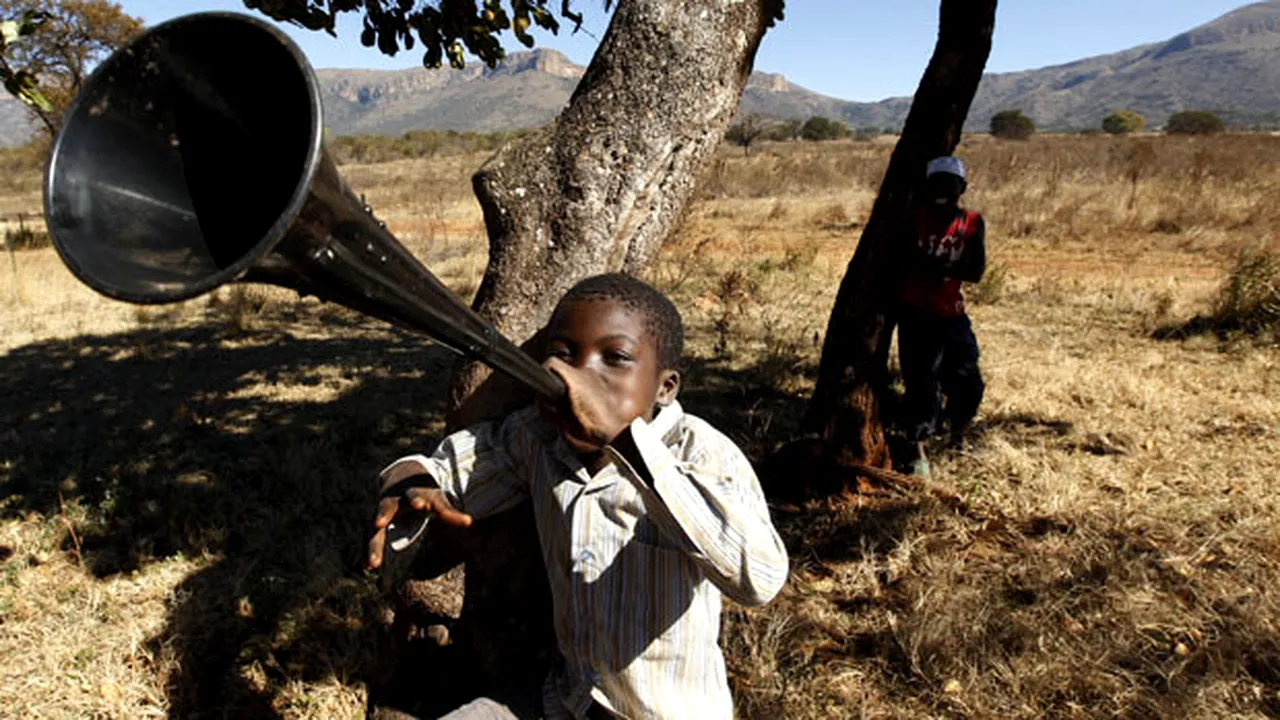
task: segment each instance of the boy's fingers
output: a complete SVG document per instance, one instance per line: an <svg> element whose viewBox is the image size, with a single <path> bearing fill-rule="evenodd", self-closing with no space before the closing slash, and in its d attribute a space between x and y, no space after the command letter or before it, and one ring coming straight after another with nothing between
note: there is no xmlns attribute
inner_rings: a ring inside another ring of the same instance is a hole
<svg viewBox="0 0 1280 720"><path fill-rule="evenodd" d="M369 544L368 555L366 562L366 567L371 570L379 568L382 564L386 533L385 529L380 529L374 535Z"/></svg>
<svg viewBox="0 0 1280 720"><path fill-rule="evenodd" d="M465 513L460 512L442 503L437 503L433 509L434 514L439 521L449 525L465 528L470 526L472 522L472 517Z"/></svg>
<svg viewBox="0 0 1280 720"><path fill-rule="evenodd" d="M415 510L421 511L426 509L430 503L431 493L431 488L413 488L408 490L405 494L410 506Z"/></svg>
<svg viewBox="0 0 1280 720"><path fill-rule="evenodd" d="M380 531L386 528L390 523L394 517L399 507L399 499L395 497L386 497L379 501L374 520L374 526Z"/></svg>

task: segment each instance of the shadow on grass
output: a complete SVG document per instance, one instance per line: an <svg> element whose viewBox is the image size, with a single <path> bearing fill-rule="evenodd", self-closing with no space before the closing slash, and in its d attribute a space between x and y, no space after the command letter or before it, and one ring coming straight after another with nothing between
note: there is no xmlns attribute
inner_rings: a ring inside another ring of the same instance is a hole
<svg viewBox="0 0 1280 720"><path fill-rule="evenodd" d="M361 683L376 690L398 675L412 692L423 692L422 673L393 671L401 640L384 621L388 601L360 569L368 519L375 499L374 474L392 458L433 447L441 432L445 383L452 356L421 337L392 331L351 314L301 306L274 307L247 331L218 318L193 326L144 328L129 332L32 343L0 356L0 389L6 402L0 417L0 507L5 515L84 513L78 529L86 570L100 578L131 572L171 558L188 558L199 568L176 587L164 628L148 642L167 681L171 716L281 717L308 700L287 687L298 680ZM758 460L798 421L804 399L775 390L758 369L731 370L717 363L694 361L687 371L683 404L721 428ZM429 654L435 664L458 666L462 659L457 650Z"/></svg>
<svg viewBox="0 0 1280 720"><path fill-rule="evenodd" d="M86 570L100 577L129 572L176 555L196 560L200 568L177 587L165 627L150 643L169 675L169 696L172 716L274 717L283 711L279 690L289 679L372 679L386 643L379 597L358 569L378 468L407 448L429 446L439 431L448 354L418 337L378 330L331 315L289 315L258 332L232 333L217 323L34 343L0 356L0 448L0 502L5 515L58 514L61 502L85 509L81 541Z"/></svg>

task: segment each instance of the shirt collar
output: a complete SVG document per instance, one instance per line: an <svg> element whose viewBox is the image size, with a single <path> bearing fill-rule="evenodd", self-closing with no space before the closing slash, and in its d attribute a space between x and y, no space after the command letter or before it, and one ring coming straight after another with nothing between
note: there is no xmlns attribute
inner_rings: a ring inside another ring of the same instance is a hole
<svg viewBox="0 0 1280 720"><path fill-rule="evenodd" d="M685 415L679 401L673 400L669 405L662 406L648 426L662 438L663 444L669 447L679 443L681 426ZM562 435L557 431L553 443L553 453L559 461L577 476L579 480L585 484L590 481L591 477L589 472L578 459L576 455L564 440Z"/></svg>
<svg viewBox="0 0 1280 720"><path fill-rule="evenodd" d="M662 407L654 418L648 425L663 441L668 446L677 440L673 435L678 429L680 424L684 417L684 413L679 401L673 400L670 404Z"/></svg>

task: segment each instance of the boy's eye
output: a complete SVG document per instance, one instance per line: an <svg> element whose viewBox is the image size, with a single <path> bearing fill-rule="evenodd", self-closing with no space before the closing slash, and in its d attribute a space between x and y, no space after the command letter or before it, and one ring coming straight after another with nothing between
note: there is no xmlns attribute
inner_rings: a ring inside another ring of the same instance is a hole
<svg viewBox="0 0 1280 720"><path fill-rule="evenodd" d="M562 359L570 357L571 354L568 348L564 347L553 347L548 349L547 354L550 357L558 358Z"/></svg>
<svg viewBox="0 0 1280 720"><path fill-rule="evenodd" d="M632 356L627 352L619 350L605 352L605 359L611 363L623 363L632 360Z"/></svg>

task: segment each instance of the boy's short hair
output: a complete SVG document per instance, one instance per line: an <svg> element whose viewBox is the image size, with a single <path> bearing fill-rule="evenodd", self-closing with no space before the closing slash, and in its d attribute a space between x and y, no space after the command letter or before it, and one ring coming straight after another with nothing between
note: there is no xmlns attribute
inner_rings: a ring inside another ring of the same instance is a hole
<svg viewBox="0 0 1280 720"><path fill-rule="evenodd" d="M683 353L683 324L679 311L668 297L648 284L632 276L620 273L610 273L590 277L581 281L568 290L558 302L553 316L563 307L576 302L610 300L620 302L626 309L643 314L645 328L655 338L658 359L661 369L678 369Z"/></svg>

